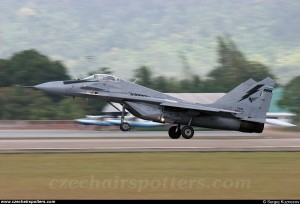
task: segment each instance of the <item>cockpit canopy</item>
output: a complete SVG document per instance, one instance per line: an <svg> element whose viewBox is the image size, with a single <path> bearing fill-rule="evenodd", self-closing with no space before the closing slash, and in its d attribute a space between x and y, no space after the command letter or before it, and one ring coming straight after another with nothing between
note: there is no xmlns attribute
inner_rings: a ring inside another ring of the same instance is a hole
<svg viewBox="0 0 300 204"><path fill-rule="evenodd" d="M107 81L114 82L120 82L120 79L117 77L111 75L103 74L94 74L94 75L87 77L83 79L79 79L63 81L64 84L75 84L87 82L109 82Z"/></svg>
<svg viewBox="0 0 300 204"><path fill-rule="evenodd" d="M103 74L95 74L93 75L88 77L83 79L83 80L88 81L108 81L119 82L120 80L119 78L111 75Z"/></svg>

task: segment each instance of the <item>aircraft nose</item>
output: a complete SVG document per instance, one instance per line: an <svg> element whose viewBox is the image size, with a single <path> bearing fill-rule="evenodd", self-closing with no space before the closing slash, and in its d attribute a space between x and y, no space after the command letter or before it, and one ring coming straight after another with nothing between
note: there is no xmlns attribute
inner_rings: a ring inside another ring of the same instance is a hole
<svg viewBox="0 0 300 204"><path fill-rule="evenodd" d="M39 84L33 87L39 90L41 90L45 92L54 94L63 95L65 94L65 84L64 86L63 81L56 81L52 82L48 82L40 84Z"/></svg>

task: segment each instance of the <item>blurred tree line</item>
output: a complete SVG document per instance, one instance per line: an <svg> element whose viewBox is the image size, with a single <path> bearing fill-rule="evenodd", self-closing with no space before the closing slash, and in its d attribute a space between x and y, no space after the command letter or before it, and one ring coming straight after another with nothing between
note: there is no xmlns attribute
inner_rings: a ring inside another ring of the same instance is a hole
<svg viewBox="0 0 300 204"><path fill-rule="evenodd" d="M0 59L0 119L29 119L33 120L38 119L72 119L81 117L87 114L100 114L105 103L101 101L93 99L86 100L78 98L74 99L47 95L39 91L24 88L16 85L34 85L48 81L65 80L71 79L66 69L59 61L52 61L47 57L34 50L27 50L15 54L9 59ZM268 67L258 62L248 60L229 37L217 37L218 45L217 49L218 57L218 66L213 69L208 75L208 79L202 79L200 76L192 74L193 70L184 70L191 73L191 74L182 73L185 77L180 80L173 77L155 76L150 67L144 66L140 67L134 71L134 80L138 79L136 83L165 93L178 92L192 93L201 92L227 92L250 77L257 81L261 80L268 76L277 79L270 71ZM300 79L298 76L288 84L286 91L279 105L289 108L293 112L300 115L300 90ZM87 76L96 73L103 73L110 74L114 73L107 66L86 74Z"/></svg>
<svg viewBox="0 0 300 204"><path fill-rule="evenodd" d="M285 91L282 98L279 102L279 105L282 107L288 108L291 112L296 114L297 116L295 117L296 123L297 121L299 125L300 119L300 80L300 76L297 76L288 83L285 88Z"/></svg>
<svg viewBox="0 0 300 204"><path fill-rule="evenodd" d="M139 79L138 84L145 86L164 92L188 92L192 93L197 92L228 92L236 86L245 81L250 77L257 81L261 80L268 76L276 80L276 77L271 72L268 67L258 62L247 60L244 54L240 51L232 40L227 36L224 37L218 37L218 46L217 50L218 56L218 61L219 65L212 70L208 75L208 79L204 80L199 76L193 74L191 69L184 71L189 73L188 74L184 73L185 78L181 80L177 80L174 78L170 78L162 76L154 77L150 68L143 66L136 70L135 71L135 77ZM188 65L183 67L187 70Z"/></svg>
<svg viewBox="0 0 300 204"><path fill-rule="evenodd" d="M44 94L43 92L19 86L20 85L24 86L33 85L49 81L66 80L70 79L66 69L60 61L52 61L47 57L34 50L27 50L15 54L9 59L0 59L0 119L12 120L17 119L39 120L44 119L72 119L84 116L86 114L98 114L105 103L92 100L87 101L83 99L78 99L75 101L71 98L66 98Z"/></svg>

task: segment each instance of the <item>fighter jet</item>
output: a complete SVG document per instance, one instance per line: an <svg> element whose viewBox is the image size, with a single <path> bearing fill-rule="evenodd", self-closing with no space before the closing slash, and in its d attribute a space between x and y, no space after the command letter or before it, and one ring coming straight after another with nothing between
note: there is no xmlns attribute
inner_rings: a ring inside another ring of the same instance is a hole
<svg viewBox="0 0 300 204"><path fill-rule="evenodd" d="M272 96L272 91L275 85L275 81L268 77L259 82L250 79L241 84L212 104L206 104L192 103L145 87L119 78L115 76L104 74L95 74L83 79L47 82L34 86L35 88L49 93L74 97L93 98L110 102L120 103L123 107L121 111L122 113L120 129L123 131L130 131L130 125L126 122L124 114L125 109L138 118L155 122L174 124L168 131L170 138L177 139L181 136L186 139L192 138L194 134L193 126L253 133L262 133L265 123L280 125L281 121L275 120L267 121L266 114L269 108Z"/></svg>

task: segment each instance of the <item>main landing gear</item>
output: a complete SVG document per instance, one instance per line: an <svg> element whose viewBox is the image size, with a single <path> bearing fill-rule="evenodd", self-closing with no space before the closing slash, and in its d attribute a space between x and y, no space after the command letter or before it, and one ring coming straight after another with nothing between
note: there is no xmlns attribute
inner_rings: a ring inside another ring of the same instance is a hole
<svg viewBox="0 0 300 204"><path fill-rule="evenodd" d="M169 133L170 138L175 139L177 139L182 135L183 138L188 139L192 138L194 134L194 129L190 126L185 126L181 129L180 130L180 125L176 126L173 126L170 128L168 133Z"/></svg>
<svg viewBox="0 0 300 204"><path fill-rule="evenodd" d="M170 138L174 139L178 139L181 135L181 132L179 124L178 126L173 126L169 129L168 133L169 133Z"/></svg>

